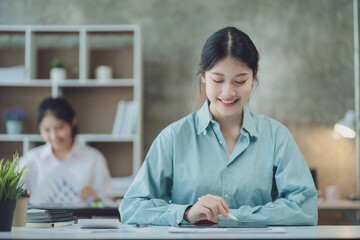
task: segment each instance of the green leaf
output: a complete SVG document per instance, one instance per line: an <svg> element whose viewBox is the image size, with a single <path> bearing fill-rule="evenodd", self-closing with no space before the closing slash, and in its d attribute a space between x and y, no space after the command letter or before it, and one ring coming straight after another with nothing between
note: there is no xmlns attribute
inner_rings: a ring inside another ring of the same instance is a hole
<svg viewBox="0 0 360 240"><path fill-rule="evenodd" d="M19 156L17 152L13 156L12 161L8 160L3 160L5 159L0 160L0 200L12 201L17 199L20 195L26 179L26 176L24 176L25 170L28 166L27 165L21 168L19 166Z"/></svg>

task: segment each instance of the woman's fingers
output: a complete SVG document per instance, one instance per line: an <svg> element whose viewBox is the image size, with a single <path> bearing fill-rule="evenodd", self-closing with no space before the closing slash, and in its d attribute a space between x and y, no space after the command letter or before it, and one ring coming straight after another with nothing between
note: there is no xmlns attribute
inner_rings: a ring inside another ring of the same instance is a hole
<svg viewBox="0 0 360 240"><path fill-rule="evenodd" d="M202 220L209 220L209 221L217 223L218 221L218 215L220 214L226 219L228 219L228 214L230 211L224 199L221 197L209 194L207 195L202 197L198 199L198 202L197 202L192 206L188 209L186 211L184 214L184 219L188 221L193 223Z"/></svg>
<svg viewBox="0 0 360 240"><path fill-rule="evenodd" d="M225 201L222 197L217 196L209 194L200 198L199 199L199 203L206 208L211 212L211 216L210 214L205 214L210 217L208 219L208 220L212 219L216 219L216 223L217 221L219 213L220 214L226 219L228 219L228 215L227 215L230 210L227 205Z"/></svg>
<svg viewBox="0 0 360 240"><path fill-rule="evenodd" d="M97 195L95 189L91 188L93 187L88 186L84 187L81 191L80 194L82 201L84 201L85 202L87 197L91 197L93 202L96 199Z"/></svg>

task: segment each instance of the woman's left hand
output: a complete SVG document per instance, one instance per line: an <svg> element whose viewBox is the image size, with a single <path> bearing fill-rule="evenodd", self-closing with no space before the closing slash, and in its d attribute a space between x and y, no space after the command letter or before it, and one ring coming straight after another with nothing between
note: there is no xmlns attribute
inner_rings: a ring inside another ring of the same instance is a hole
<svg viewBox="0 0 360 240"><path fill-rule="evenodd" d="M95 190L95 189L90 186L87 186L83 188L80 193L81 200L84 202L87 202L87 198L91 198L92 201L89 202L91 202L96 200L97 198L97 194Z"/></svg>

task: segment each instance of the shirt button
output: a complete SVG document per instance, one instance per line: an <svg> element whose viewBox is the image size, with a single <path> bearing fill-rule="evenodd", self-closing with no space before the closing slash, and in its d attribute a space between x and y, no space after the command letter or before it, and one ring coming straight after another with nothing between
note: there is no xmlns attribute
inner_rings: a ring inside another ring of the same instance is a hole
<svg viewBox="0 0 360 240"><path fill-rule="evenodd" d="M219 143L220 144L224 143L220 140Z"/></svg>
<svg viewBox="0 0 360 240"><path fill-rule="evenodd" d="M227 172L229 169L229 167L227 165L225 169L226 169Z"/></svg>
<svg viewBox="0 0 360 240"><path fill-rule="evenodd" d="M206 134L207 136L207 131L205 129L202 134L205 136Z"/></svg>
<svg viewBox="0 0 360 240"><path fill-rule="evenodd" d="M228 198L230 196L227 194L225 194L225 198Z"/></svg>

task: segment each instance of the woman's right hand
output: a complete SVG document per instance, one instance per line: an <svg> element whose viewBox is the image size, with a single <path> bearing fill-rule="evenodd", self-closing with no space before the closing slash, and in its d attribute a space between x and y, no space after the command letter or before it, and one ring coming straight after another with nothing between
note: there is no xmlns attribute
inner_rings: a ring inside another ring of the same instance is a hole
<svg viewBox="0 0 360 240"><path fill-rule="evenodd" d="M191 223L195 223L202 220L207 220L216 223L218 223L218 215L220 214L226 219L228 219L228 214L230 210L225 201L222 197L217 196L209 194L207 194L207 195L200 198L199 199L196 203L185 211L184 215L184 219L189 222Z"/></svg>

